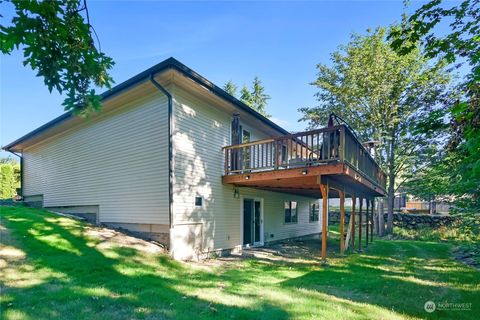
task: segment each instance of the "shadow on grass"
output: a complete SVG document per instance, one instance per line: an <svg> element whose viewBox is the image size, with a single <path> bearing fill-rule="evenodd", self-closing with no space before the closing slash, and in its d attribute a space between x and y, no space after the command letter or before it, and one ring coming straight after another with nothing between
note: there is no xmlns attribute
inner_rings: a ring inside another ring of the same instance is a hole
<svg viewBox="0 0 480 320"><path fill-rule="evenodd" d="M26 272L44 272L51 275L23 287L10 287L3 285L2 318L15 317L27 319L79 318L98 319L120 318L191 319L199 317L206 318L240 318L249 319L267 317L273 319L287 318L286 312L275 306L265 303L258 303L249 308L210 302L189 294L189 289L208 288L216 287L217 277L207 272L193 272L177 262L164 255L158 255L152 260L148 260L133 248L117 247L100 251L94 247L99 241L81 236L83 227L81 223L49 214L27 211L22 208L10 208L6 210L2 209L2 219L9 229L14 230L14 235L21 244L21 249L26 253L28 266L17 271ZM183 293L177 288L184 288Z"/></svg>
<svg viewBox="0 0 480 320"><path fill-rule="evenodd" d="M357 253L345 259L343 263L330 265L320 270L309 272L302 276L284 281L281 285L288 288L301 288L310 292L322 292L342 299L379 306L412 317L440 319L477 319L480 305L479 274L476 270L458 264L450 259L450 247L444 244L436 243L417 243L413 241L386 241L378 240L362 253ZM425 302L430 300L440 302L472 303L472 309L463 311L446 310L437 310L432 314L426 313L424 309ZM365 309L357 310L361 314ZM364 314L367 318L373 315Z"/></svg>
<svg viewBox="0 0 480 320"><path fill-rule="evenodd" d="M162 255L145 254L128 247L97 248L102 241L84 236L85 226L80 222L29 209L15 208L2 211L2 218L15 235L28 259L21 265L11 265L24 275L43 275L28 285L4 287L2 291L2 314L10 317L38 319L67 318L109 319L113 318L164 319L226 318L243 319L271 319L333 317L361 319L365 318L398 318L398 314L424 318L476 318L480 304L478 286L479 272L448 260L450 247L446 244L405 241L376 241L363 252L340 258L333 253L329 267L319 266L320 241L303 253L310 257L301 261L275 260L267 257L250 259L218 268L213 272L191 268ZM472 303L472 312L438 311L427 315L422 307L426 300ZM293 247L280 252L278 256L294 259L300 257ZM338 241L329 241L329 249L335 253L338 249ZM383 313L393 309L393 316L384 317Z"/></svg>

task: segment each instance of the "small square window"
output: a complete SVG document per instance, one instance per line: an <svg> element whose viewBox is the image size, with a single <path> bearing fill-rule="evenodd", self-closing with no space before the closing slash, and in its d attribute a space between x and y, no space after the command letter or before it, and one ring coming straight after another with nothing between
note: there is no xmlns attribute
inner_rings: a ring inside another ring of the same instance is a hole
<svg viewBox="0 0 480 320"><path fill-rule="evenodd" d="M195 206L200 207L202 206L203 202L203 198L199 196L195 197Z"/></svg>

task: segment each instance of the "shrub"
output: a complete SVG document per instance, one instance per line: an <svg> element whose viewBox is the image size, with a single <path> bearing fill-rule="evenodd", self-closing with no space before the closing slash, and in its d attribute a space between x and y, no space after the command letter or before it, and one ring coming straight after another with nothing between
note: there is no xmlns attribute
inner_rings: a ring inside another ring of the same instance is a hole
<svg viewBox="0 0 480 320"><path fill-rule="evenodd" d="M16 194L16 188L15 171L13 165L9 163L5 164L0 164L0 199L9 199L13 198Z"/></svg>

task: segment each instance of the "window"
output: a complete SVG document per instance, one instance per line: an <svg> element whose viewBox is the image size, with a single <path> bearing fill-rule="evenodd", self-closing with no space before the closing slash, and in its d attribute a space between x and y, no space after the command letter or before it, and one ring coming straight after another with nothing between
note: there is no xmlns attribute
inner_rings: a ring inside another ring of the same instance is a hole
<svg viewBox="0 0 480 320"><path fill-rule="evenodd" d="M196 197L195 198L195 206L200 207L202 206L202 201L203 203L202 199L203 201L202 197L198 196Z"/></svg>
<svg viewBox="0 0 480 320"><path fill-rule="evenodd" d="M284 223L297 223L297 202L295 201L288 201L284 203Z"/></svg>
<svg viewBox="0 0 480 320"><path fill-rule="evenodd" d="M311 202L313 203L310 203L310 207L309 220L311 222L318 222L319 220L319 204L315 202Z"/></svg>
<svg viewBox="0 0 480 320"><path fill-rule="evenodd" d="M250 132L246 130L245 131L242 127L242 143L249 143L251 138Z"/></svg>

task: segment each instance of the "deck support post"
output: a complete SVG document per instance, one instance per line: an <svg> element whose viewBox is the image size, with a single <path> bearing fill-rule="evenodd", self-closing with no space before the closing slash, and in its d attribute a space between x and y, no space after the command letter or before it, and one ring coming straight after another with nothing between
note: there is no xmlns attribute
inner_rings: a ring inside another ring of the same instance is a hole
<svg viewBox="0 0 480 320"><path fill-rule="evenodd" d="M365 246L368 247L369 241L370 222L370 212L369 207L370 209L369 203L370 205L370 199L366 198L366 227L365 232L366 230L366 237L365 235L366 242Z"/></svg>
<svg viewBox="0 0 480 320"><path fill-rule="evenodd" d="M364 200L361 196L359 199L359 221L358 232L359 230L358 238L359 236L358 242L359 240L358 246L358 250L361 251L362 251L362 225L363 221L362 220L363 212L362 207L363 209L363 200Z"/></svg>
<svg viewBox="0 0 480 320"><path fill-rule="evenodd" d="M374 229L373 231L374 225L374 208L375 198L372 198L371 203L371 225L370 240L371 244L373 241L373 237Z"/></svg>
<svg viewBox="0 0 480 320"><path fill-rule="evenodd" d="M351 216L350 218L352 222L351 225L352 225L351 230L351 247L353 251L355 247L355 211L356 199L355 195L352 195L352 209Z"/></svg>
<svg viewBox="0 0 480 320"><path fill-rule="evenodd" d="M344 231L344 225L345 213L344 206L345 198L345 194L343 190L339 190L340 202L340 254L343 255L344 255L344 249L345 245L344 240L345 242Z"/></svg>
<svg viewBox="0 0 480 320"><path fill-rule="evenodd" d="M321 183L320 182L319 188L320 186L320 190L322 197L322 250L321 254L323 263L327 262L326 261L327 239L327 221L328 199L328 195L329 189L328 185Z"/></svg>

